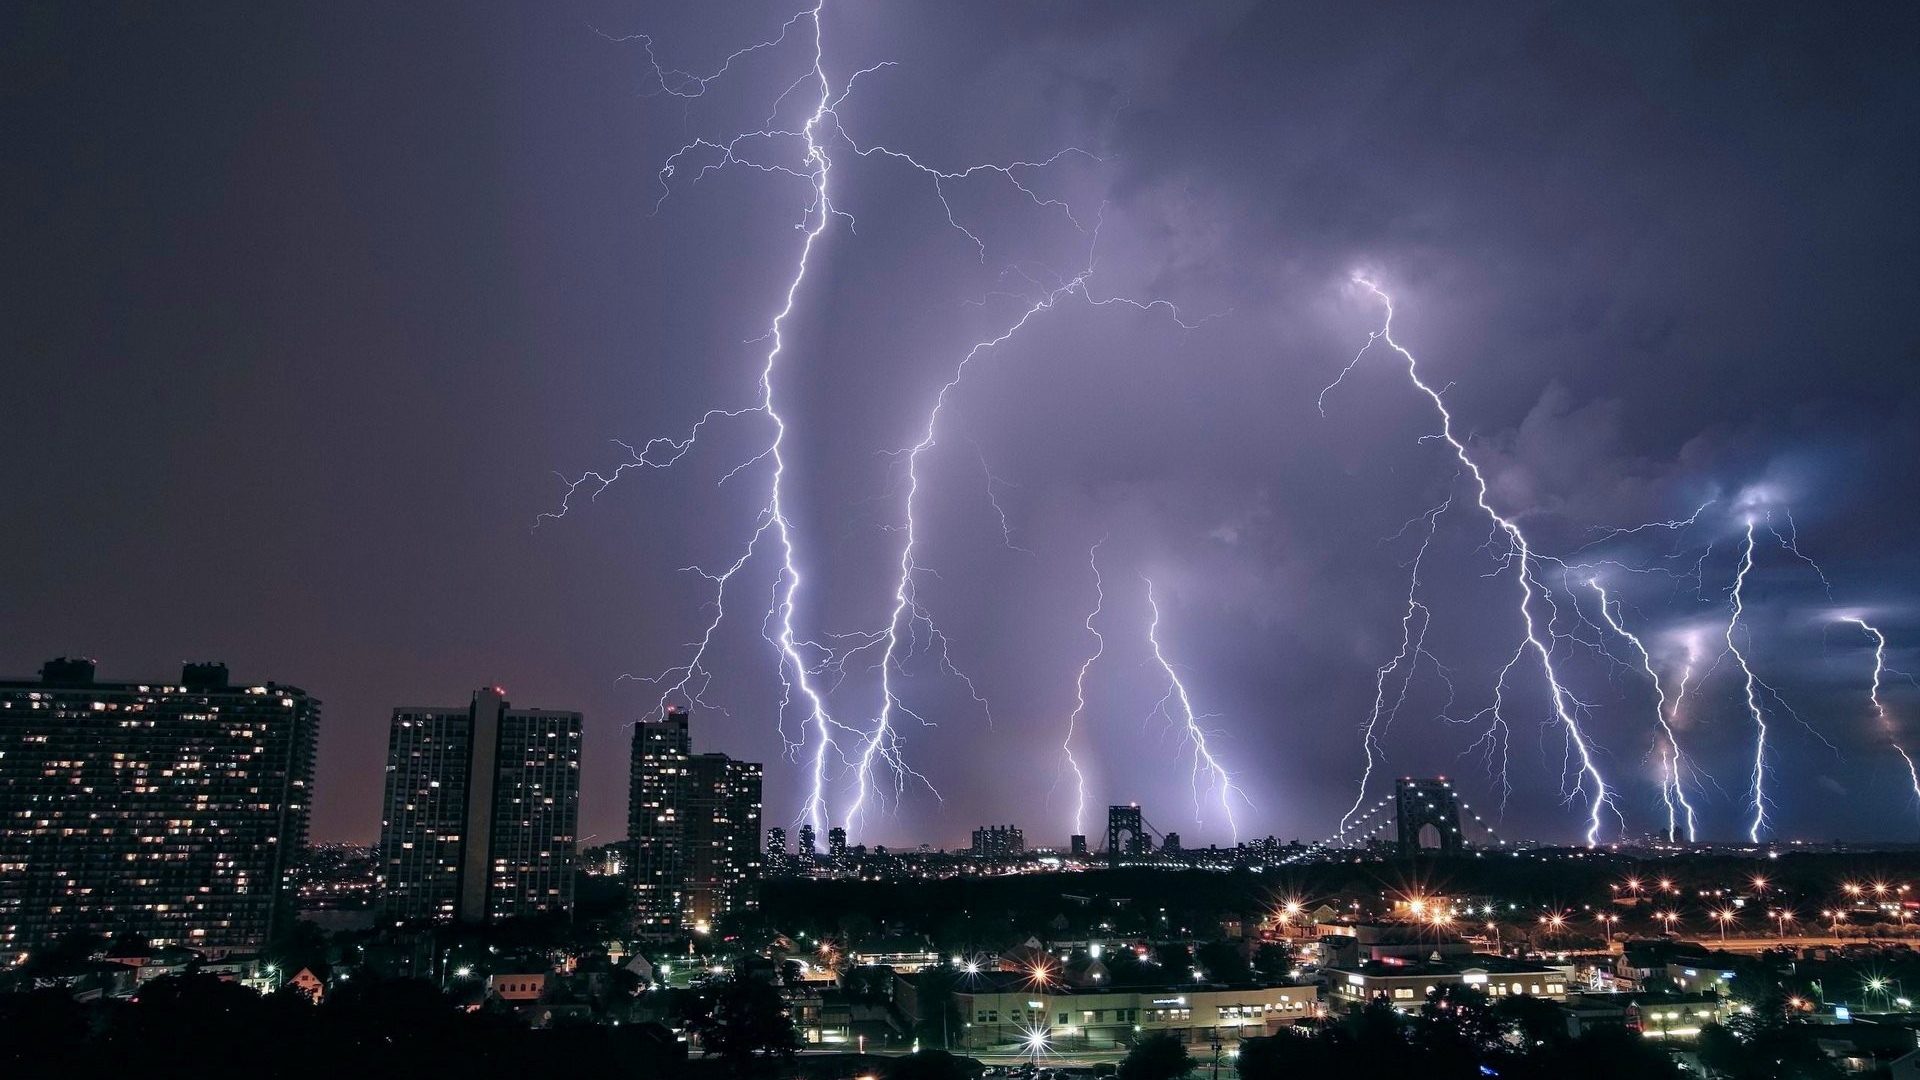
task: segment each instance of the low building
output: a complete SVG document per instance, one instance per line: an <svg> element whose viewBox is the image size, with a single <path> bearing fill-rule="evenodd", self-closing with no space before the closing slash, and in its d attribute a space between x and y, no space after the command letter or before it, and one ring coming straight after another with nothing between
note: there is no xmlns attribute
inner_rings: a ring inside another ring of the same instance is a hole
<svg viewBox="0 0 1920 1080"><path fill-rule="evenodd" d="M925 938L895 935L868 939L859 943L848 956L853 965L890 967L899 972L914 972L939 963L942 957Z"/></svg>
<svg viewBox="0 0 1920 1080"><path fill-rule="evenodd" d="M1473 948L1456 933L1422 924L1366 922L1362 923L1323 923L1317 927L1320 941L1320 962L1323 967L1350 967L1369 962L1437 958L1444 960L1473 955Z"/></svg>
<svg viewBox="0 0 1920 1080"><path fill-rule="evenodd" d="M1541 963L1511 960L1482 953L1444 959L1406 960L1392 958L1326 969L1334 1001L1355 1008L1380 997L1403 1009L1415 1006L1436 990L1460 986L1476 988L1494 997L1523 995L1563 1001L1568 993L1566 972Z"/></svg>
<svg viewBox="0 0 1920 1080"><path fill-rule="evenodd" d="M548 972L503 973L490 975L486 981L487 995L509 1004L522 1004L538 1002L546 990Z"/></svg>
<svg viewBox="0 0 1920 1080"><path fill-rule="evenodd" d="M950 1035L954 1050L980 1051L1023 1044L1041 1036L1057 1051L1121 1048L1148 1034L1171 1034L1193 1045L1208 1043L1216 1034L1227 1044L1272 1033L1299 1020L1321 1016L1319 987L1311 984L1275 986L1224 986L1216 984L1137 986L1070 986L1054 981L1038 985L1025 972L983 972L956 989L953 998L962 1029ZM896 1002L912 1024L920 1021L912 978L902 975L897 986Z"/></svg>
<svg viewBox="0 0 1920 1080"><path fill-rule="evenodd" d="M1679 994L1572 994L1560 1006L1566 1015L1569 1034L1575 1037L1603 1028L1621 1028L1639 1033L1649 1038L1691 1042L1706 1024L1723 1022L1729 1013L1725 1001L1715 992Z"/></svg>

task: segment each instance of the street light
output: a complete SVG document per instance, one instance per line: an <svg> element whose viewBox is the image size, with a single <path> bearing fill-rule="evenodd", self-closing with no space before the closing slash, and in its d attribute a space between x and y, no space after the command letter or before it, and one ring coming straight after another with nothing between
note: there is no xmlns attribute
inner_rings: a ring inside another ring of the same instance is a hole
<svg viewBox="0 0 1920 1080"><path fill-rule="evenodd" d="M1726 939L1728 927L1735 920L1736 916L1732 910L1723 908L1715 912L1713 916L1720 926L1720 935L1723 943Z"/></svg>
<svg viewBox="0 0 1920 1080"><path fill-rule="evenodd" d="M1883 977L1875 976L1867 978L1863 985L1865 994L1870 995L1878 993L1882 995L1884 1006L1887 990L1889 985L1888 980Z"/></svg>

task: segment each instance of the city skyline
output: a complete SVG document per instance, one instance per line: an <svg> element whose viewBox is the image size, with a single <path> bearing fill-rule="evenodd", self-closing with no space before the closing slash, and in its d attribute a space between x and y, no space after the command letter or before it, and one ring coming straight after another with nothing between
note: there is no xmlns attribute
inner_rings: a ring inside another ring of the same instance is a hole
<svg viewBox="0 0 1920 1080"><path fill-rule="evenodd" d="M1507 835L1570 843L1688 831L1704 840L1920 838L1920 788L1908 752L1920 730L1920 511L1906 495L1920 438L1920 374L1904 358L1920 328L1896 291L1917 258L1898 53L1915 16L1882 10L1839 25L1793 9L1757 24L1710 12L1547 9L1489 23L1408 9L1329 13L921 9L827 5L552 9L510 18L260 11L229 19L70 13L11 43L25 77L3 114L39 152L5 165L18 214L6 266L22 315L1 332L22 409L0 468L24 526L0 540L14 583L0 617L0 675L28 679L49 656L95 656L103 679L154 678L191 656L288 681L325 700L311 835L371 841L391 710L488 685L583 716L580 835L624 835L631 724L690 703L707 749L766 765L764 826L848 828L852 843L960 847L980 822L1014 823L1036 847L1098 830L1099 808L1137 801L1190 848L1266 834L1319 840L1408 776L1446 776Z"/></svg>

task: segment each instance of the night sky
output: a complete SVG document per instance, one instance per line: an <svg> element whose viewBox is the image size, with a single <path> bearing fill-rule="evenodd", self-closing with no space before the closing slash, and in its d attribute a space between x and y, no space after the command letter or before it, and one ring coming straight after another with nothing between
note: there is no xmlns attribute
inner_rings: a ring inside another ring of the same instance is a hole
<svg viewBox="0 0 1920 1080"><path fill-rule="evenodd" d="M1187 744L1154 710L1168 689L1147 645L1146 575L1161 606L1160 639L1238 786L1241 835L1327 836L1356 795L1377 668L1396 653L1423 513L1453 493L1421 568L1431 628L1375 777L1447 773L1507 837L1579 838L1586 801L1562 801L1566 747L1533 662L1508 677L1510 792L1480 754L1497 673L1518 644L1517 589L1402 363L1378 347L1316 408L1383 315L1356 272L1395 296L1395 339L1416 353L1506 512L1546 555L1615 560L1606 582L1672 690L1690 632L1703 645L1680 724L1704 838L1744 833L1753 742L1737 665L1721 654L1746 515L1761 521L1740 641L1768 685L1774 836L1917 839L1920 807L1868 699L1872 643L1836 615L1864 615L1887 633L1889 666L1920 672L1916 167L1920 165L1919 14L1910 6L911 4L828 1L823 64L836 85L875 63L836 111L847 137L947 170L1068 154L1051 166L944 183L830 132L835 208L797 294L776 376L804 638L843 645L886 623L903 534L902 459L959 359L1094 257L1091 295L1170 300L1180 315L1067 297L968 368L920 465L919 596L992 712L990 720L924 636L899 670L905 760L923 775L853 826L856 841L955 844L984 822L1022 824L1031 843L1064 843L1075 799L1059 751L1094 600L1093 543L1107 592L1078 744L1093 807L1131 799L1190 844L1229 839L1219 803L1192 795ZM515 703L587 714L582 833L624 835L627 725L656 708L660 688L629 679L683 663L711 615L709 571L738 559L769 485L768 438L764 415L717 421L670 470L635 470L556 521L563 476L618 466L626 443L683 436L705 409L748 407L810 217L807 181L694 154L662 185L659 168L682 144L806 119L812 26L738 60L701 95L651 65L709 74L738 47L778 37L792 5L110 5L10 4L0 19L0 492L0 674L29 675L50 655L96 656L103 678L167 678L182 660L225 659L238 678L299 684L326 702L314 836L374 839L390 708L463 702L478 684L504 684ZM770 546L739 572L712 649L696 744L768 762L768 824L799 814L806 770L783 756L775 653L759 636L778 560ZM1652 690L1632 651L1563 601L1556 656L1618 801L1606 838L1663 828ZM822 677L836 720L866 730L880 701L866 657ZM1890 673L1882 689L1899 741L1920 741L1920 686ZM1691 529L1652 529L1581 551L1606 528L1683 518L1713 500ZM755 160L803 168L793 137L754 142ZM1788 521L1832 588L1781 543ZM838 824L852 779L837 769L827 805ZM1597 616L1583 570L1563 582Z"/></svg>

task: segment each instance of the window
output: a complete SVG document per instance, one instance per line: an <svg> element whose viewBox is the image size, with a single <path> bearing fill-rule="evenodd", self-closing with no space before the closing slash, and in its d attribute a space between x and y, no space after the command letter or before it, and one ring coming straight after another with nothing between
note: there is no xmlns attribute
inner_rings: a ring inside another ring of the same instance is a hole
<svg viewBox="0 0 1920 1080"><path fill-rule="evenodd" d="M1408 1000L1414 998L1414 992L1412 988L1404 987L1394 989L1393 995L1396 1000Z"/></svg>

